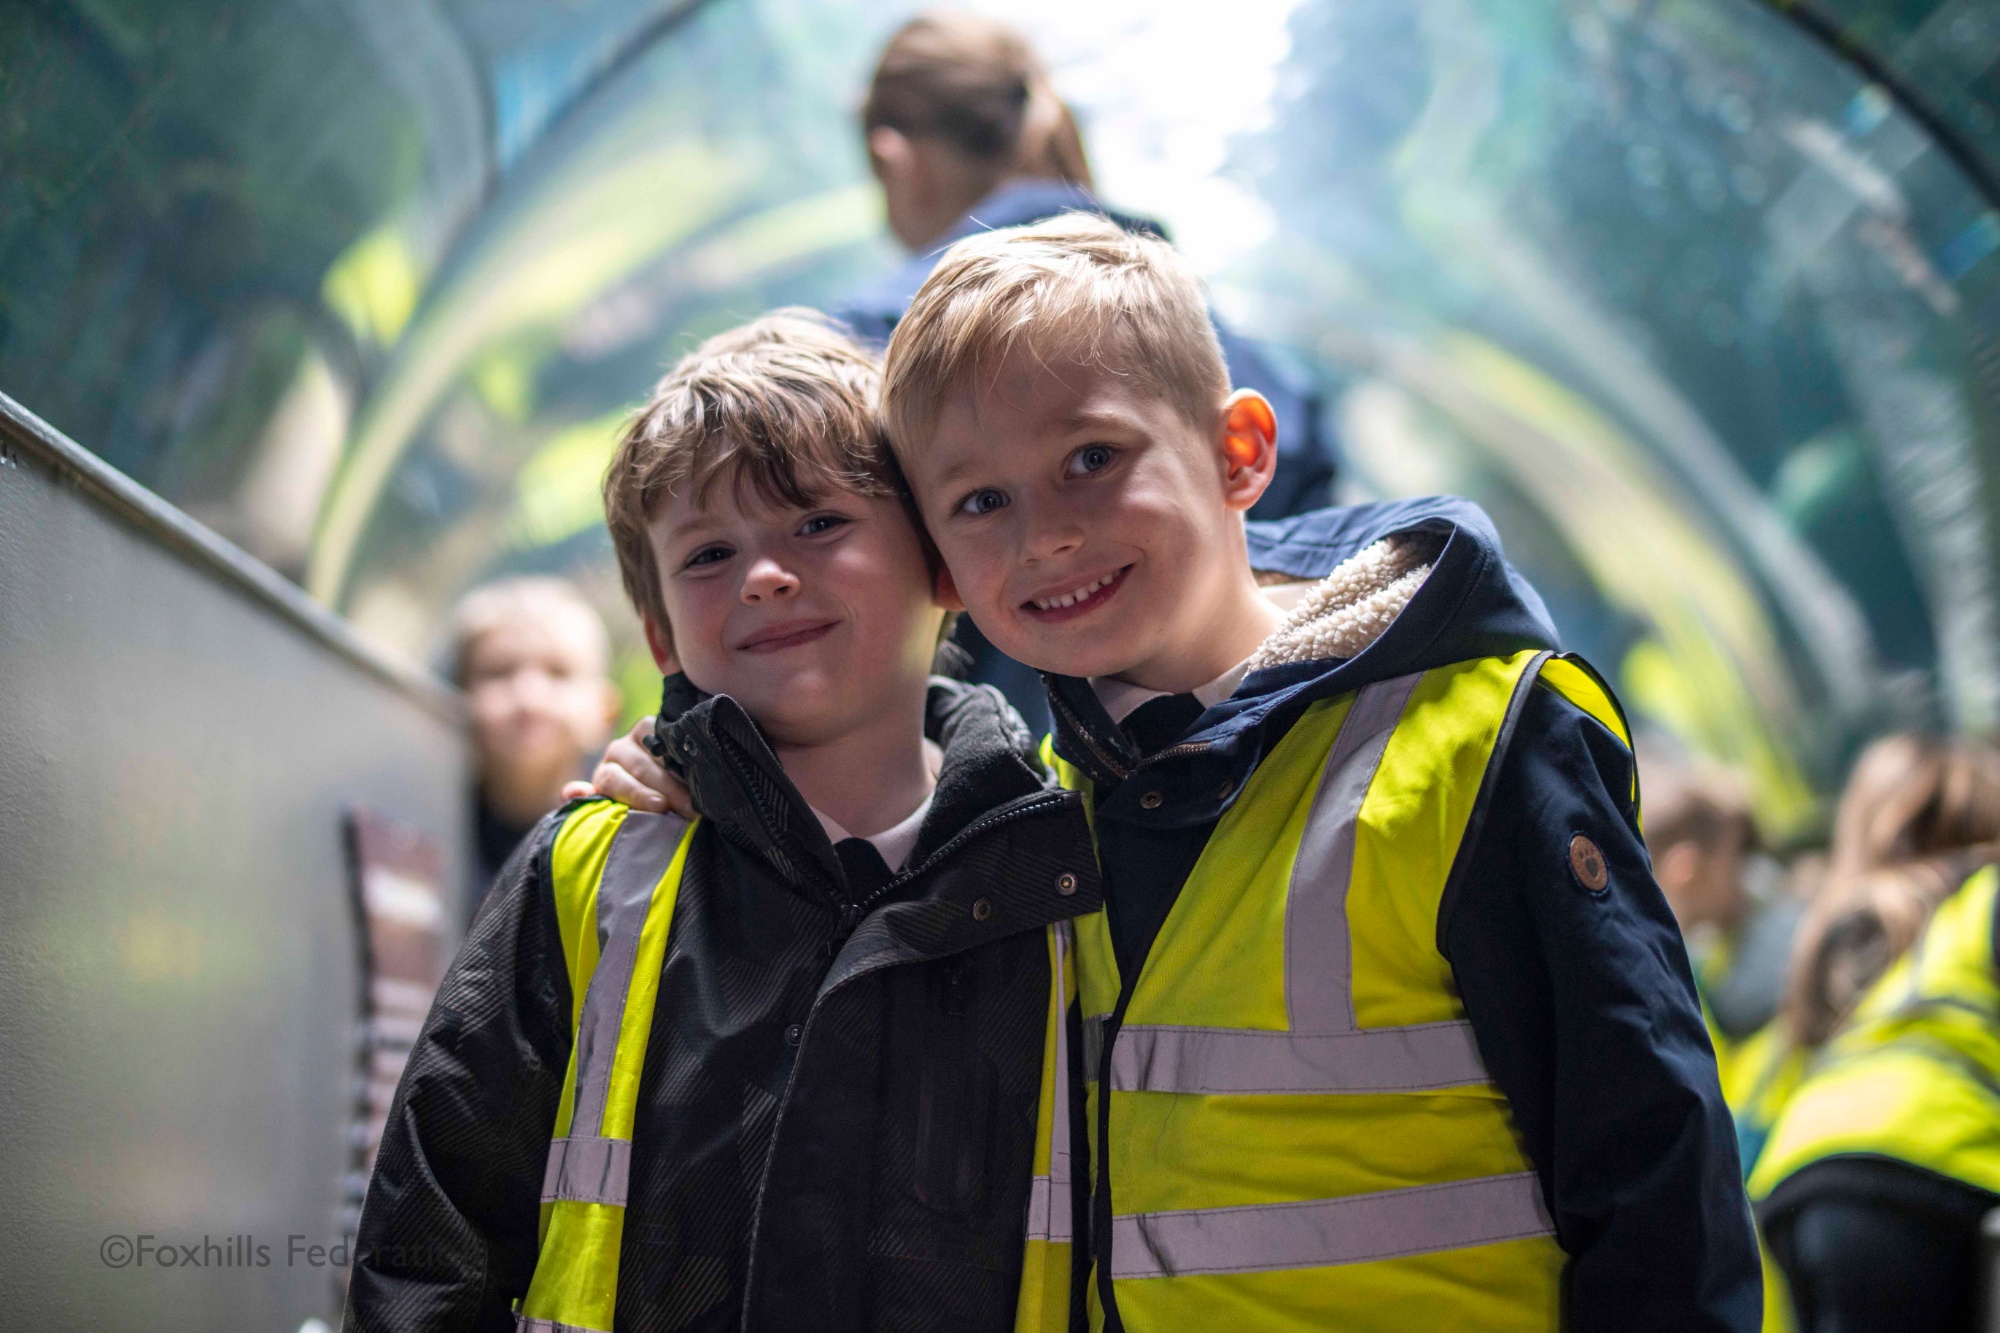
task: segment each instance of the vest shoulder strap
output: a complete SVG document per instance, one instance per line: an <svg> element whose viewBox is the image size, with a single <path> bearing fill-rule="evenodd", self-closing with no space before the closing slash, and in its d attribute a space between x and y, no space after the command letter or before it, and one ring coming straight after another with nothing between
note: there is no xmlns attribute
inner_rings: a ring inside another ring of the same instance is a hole
<svg viewBox="0 0 2000 1333"><path fill-rule="evenodd" d="M1541 665L1537 682L1552 690L1605 727L1630 751L1634 749L1630 726L1623 709L1609 685L1584 659L1572 653L1548 657ZM1636 762L1632 769L1630 797L1636 809L1640 795Z"/></svg>
<svg viewBox="0 0 2000 1333"><path fill-rule="evenodd" d="M594 800L578 806L564 820L555 837L550 854L550 874L560 938L572 994L571 1030L579 1021L588 984L598 960L600 946L595 927L598 889L613 843L630 810L611 800Z"/></svg>
<svg viewBox="0 0 2000 1333"><path fill-rule="evenodd" d="M674 907L695 825L675 816L642 814L611 803L592 804L574 811L558 833L551 859L551 878L562 941L575 999L574 1039L543 1182L540 1254L516 1323L529 1330L609 1330L612 1325L637 1096Z"/></svg>

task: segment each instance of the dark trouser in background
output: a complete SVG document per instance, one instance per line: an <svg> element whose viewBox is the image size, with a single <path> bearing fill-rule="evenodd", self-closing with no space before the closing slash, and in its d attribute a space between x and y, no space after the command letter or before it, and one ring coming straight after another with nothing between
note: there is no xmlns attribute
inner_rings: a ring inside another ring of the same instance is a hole
<svg viewBox="0 0 2000 1333"><path fill-rule="evenodd" d="M1783 1184L1762 1209L1769 1247L1789 1281L1800 1333L1976 1333L1982 1297L1980 1226L1984 1213L2000 1204L2000 1196L1892 1159L1834 1158L1810 1166Z"/></svg>

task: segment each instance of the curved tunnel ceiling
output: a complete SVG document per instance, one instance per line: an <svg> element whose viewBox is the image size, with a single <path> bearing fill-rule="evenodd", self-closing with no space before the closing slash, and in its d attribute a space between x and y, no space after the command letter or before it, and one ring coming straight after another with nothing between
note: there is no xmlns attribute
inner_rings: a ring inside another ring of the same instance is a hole
<svg viewBox="0 0 2000 1333"><path fill-rule="evenodd" d="M1606 667L1641 720L1689 751L1743 768L1774 838L1810 831L1844 757L1865 733L1895 723L1991 730L2000 717L1994 444L2000 440L2000 221L1990 189L2000 157L2000 15L1991 5L1687 0L1415 0L1403 6L1248 0L1219 20L1206 7L1005 5L1045 48L1086 125L1107 199L1161 215L1210 278L1220 308L1323 389L1352 495L1461 490L1485 502L1575 646ZM595 490L615 425L666 361L695 338L776 303L827 304L893 256L850 122L870 57L910 4L832 6L799 0L583 1L564 6L356 0L313 16L290 6L161 5L150 28L79 0L0 32L12 85L74 114L0 144L0 344L0 388L335 602L375 636L424 653L449 603L472 582L508 569L566 570L617 606Z"/></svg>

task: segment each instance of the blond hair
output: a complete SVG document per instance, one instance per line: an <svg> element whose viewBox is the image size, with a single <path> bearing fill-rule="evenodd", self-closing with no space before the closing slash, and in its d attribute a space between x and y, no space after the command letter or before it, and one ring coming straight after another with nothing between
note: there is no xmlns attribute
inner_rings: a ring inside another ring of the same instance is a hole
<svg viewBox="0 0 2000 1333"><path fill-rule="evenodd" d="M862 112L863 133L886 126L913 138L929 137L943 140L988 169L990 186L1011 175L1053 178L1090 188L1091 172L1073 112L1055 92L1041 62L1020 32L994 19L961 11L934 11L913 18L894 34L878 61Z"/></svg>
<svg viewBox="0 0 2000 1333"><path fill-rule="evenodd" d="M688 494L697 504L722 479L772 505L809 506L836 490L890 498L906 494L885 442L876 407L880 378L875 360L833 323L812 310L783 309L707 340L674 365L624 432L603 482L606 517L625 590L635 607L663 632L670 632L648 527L659 506L670 495Z"/></svg>
<svg viewBox="0 0 2000 1333"><path fill-rule="evenodd" d="M552 628L566 623L588 658L595 675L609 671L610 647L607 632L596 607L568 580L551 576L519 576L496 580L473 589L461 598L450 616L449 635L450 674L453 682L462 688L468 684L471 651L482 638L506 626L525 622Z"/></svg>
<svg viewBox="0 0 2000 1333"><path fill-rule="evenodd" d="M933 427L944 400L982 367L991 368L1017 346L1025 344L1047 362L1063 357L1134 378L1204 432L1215 425L1230 379L1199 279L1184 258L1157 236L1129 232L1099 215L1075 212L1032 225L977 234L949 247L891 337L883 373L883 402L892 441L900 452L919 446Z"/></svg>

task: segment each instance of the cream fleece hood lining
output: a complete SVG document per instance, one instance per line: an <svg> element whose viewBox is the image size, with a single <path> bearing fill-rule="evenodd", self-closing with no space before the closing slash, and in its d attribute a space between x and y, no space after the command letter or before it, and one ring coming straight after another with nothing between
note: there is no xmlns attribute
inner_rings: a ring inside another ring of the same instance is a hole
<svg viewBox="0 0 2000 1333"><path fill-rule="evenodd" d="M1350 557L1307 591L1249 661L1249 670L1316 660L1353 658L1380 637L1407 605L1428 576L1440 544L1436 538L1420 533L1400 533L1384 538Z"/></svg>

